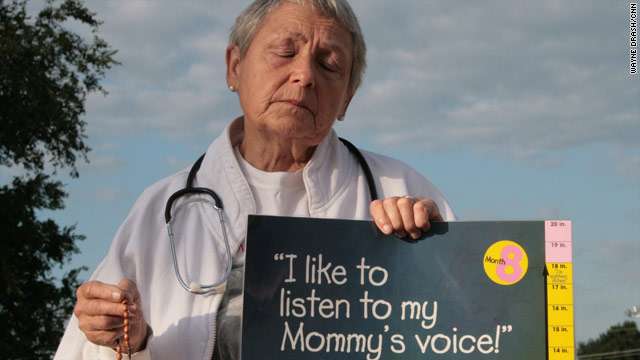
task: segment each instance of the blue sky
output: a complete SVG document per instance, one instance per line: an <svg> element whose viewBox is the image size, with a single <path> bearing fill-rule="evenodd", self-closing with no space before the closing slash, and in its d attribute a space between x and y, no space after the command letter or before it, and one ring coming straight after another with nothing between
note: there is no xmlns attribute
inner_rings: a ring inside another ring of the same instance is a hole
<svg viewBox="0 0 640 360"><path fill-rule="evenodd" d="M339 134L362 148L389 155L411 164L442 190L461 220L503 220L572 219L576 339L582 341L595 337L612 325L626 320L622 311L640 302L640 75L629 75L629 1L420 1L352 0L368 45L368 66L362 87L354 98L344 122L334 125ZM108 72L103 84L109 95L94 94L88 97L86 118L90 163L79 165L80 179L63 178L69 195L66 210L51 215L62 224L77 224L77 232L87 236L70 266L88 265L92 272L106 252L112 238L140 191L157 180L190 165L232 118L241 114L236 96L226 88L224 57L228 31L235 17L249 1L90 0L85 2L104 22L99 34L117 50L122 65ZM17 170L2 168L5 177ZM86 29L68 26L86 34Z"/></svg>

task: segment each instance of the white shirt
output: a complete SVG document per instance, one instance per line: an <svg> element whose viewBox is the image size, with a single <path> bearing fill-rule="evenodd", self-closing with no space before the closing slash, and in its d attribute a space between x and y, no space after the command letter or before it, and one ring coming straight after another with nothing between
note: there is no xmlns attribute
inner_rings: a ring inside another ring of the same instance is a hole
<svg viewBox="0 0 640 360"><path fill-rule="evenodd" d="M256 202L256 214L267 215L295 216L300 217L309 217L309 205L303 177L303 170L301 169L295 172L268 172L257 169L245 160L240 153L237 145L234 149L234 154L239 164L242 171L245 175L249 186Z"/></svg>

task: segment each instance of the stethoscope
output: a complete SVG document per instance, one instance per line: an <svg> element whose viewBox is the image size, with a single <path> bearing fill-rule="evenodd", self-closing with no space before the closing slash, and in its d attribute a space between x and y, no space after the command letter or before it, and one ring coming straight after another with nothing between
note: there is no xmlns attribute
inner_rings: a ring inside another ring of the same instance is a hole
<svg viewBox="0 0 640 360"><path fill-rule="evenodd" d="M193 184L196 174L200 167L205 155L203 154L194 164L190 170L187 180L186 187L173 193L168 200L165 209L165 218L169 237L173 263L177 280L184 289L194 294L220 294L226 292L226 283L232 269L232 258L223 215L223 208L221 200L215 192L210 188L194 187ZM196 195L194 194L207 195L204 197L192 197L178 205L174 212L175 216L182 208L189 204L198 202L203 203L208 203L217 211L225 245L226 249L226 255L228 262L225 273L219 281L211 284L203 284L193 281L188 284L181 275L179 270L173 235L172 226L175 217L172 217L171 209L175 200L186 195ZM362 154L353 144L343 138L339 138L340 140L357 159L364 173L368 186L372 202L378 198L375 183L369 166Z"/></svg>

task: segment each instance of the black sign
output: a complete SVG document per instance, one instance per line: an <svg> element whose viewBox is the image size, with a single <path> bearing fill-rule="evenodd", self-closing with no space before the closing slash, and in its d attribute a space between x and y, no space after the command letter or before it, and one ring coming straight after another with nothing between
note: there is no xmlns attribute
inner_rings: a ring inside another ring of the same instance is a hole
<svg viewBox="0 0 640 360"><path fill-rule="evenodd" d="M518 222L465 222L433 223L432 230L417 241L408 241L381 234L373 222L362 221L249 216L245 276L242 344L242 359L545 359L547 351L546 320L544 221Z"/></svg>

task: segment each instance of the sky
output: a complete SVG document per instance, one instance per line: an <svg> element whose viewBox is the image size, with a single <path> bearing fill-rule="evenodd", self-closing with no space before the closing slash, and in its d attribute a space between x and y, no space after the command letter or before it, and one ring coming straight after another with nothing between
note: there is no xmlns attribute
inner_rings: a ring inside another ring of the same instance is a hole
<svg viewBox="0 0 640 360"><path fill-rule="evenodd" d="M352 102L344 120L334 126L337 132L361 148L404 160L426 176L442 191L461 220L519 220L570 219L573 225L574 299L576 341L586 341L625 319L624 310L640 302L640 75L630 75L629 1L497 1L351 0L351 5L359 18L368 48L368 65L362 85ZM63 225L76 225L77 233L86 235L69 267L87 266L86 279L104 256L117 229L142 189L162 178L191 165L234 117L242 114L236 96L226 86L224 57L229 28L248 0L86 0L86 4L104 22L98 33L116 50L121 65L109 71L102 83L109 95L91 94L87 99L85 121L90 163L79 163L80 178L61 178L69 195L65 210L47 214ZM87 36L88 30L70 22L67 27ZM1 168L4 179L16 170Z"/></svg>

